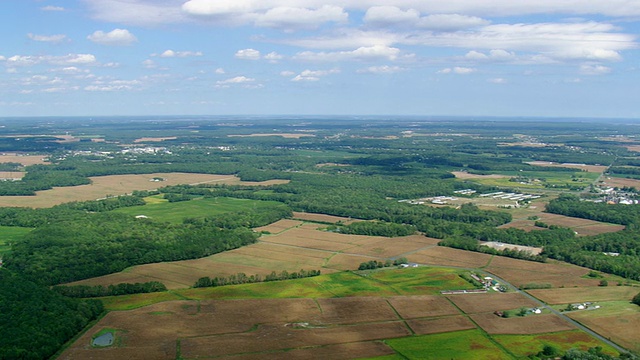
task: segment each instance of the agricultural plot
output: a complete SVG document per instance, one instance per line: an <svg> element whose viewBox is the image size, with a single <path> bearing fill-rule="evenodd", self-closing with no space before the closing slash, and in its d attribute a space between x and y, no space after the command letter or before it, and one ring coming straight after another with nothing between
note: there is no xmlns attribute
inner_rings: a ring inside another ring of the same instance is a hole
<svg viewBox="0 0 640 360"><path fill-rule="evenodd" d="M572 168L579 169L583 171L595 173L599 173L600 174L607 170L608 166L600 165L592 165L572 163L558 163L542 161L533 161L531 162L527 162L528 164L536 166L553 167L568 168Z"/></svg>
<svg viewBox="0 0 640 360"><path fill-rule="evenodd" d="M487 265L492 258L492 256L487 254L477 253L451 248L434 246L430 248L421 250L407 255L409 261L417 263L444 266L452 266L468 268L478 268Z"/></svg>
<svg viewBox="0 0 640 360"><path fill-rule="evenodd" d="M521 294L517 293L486 293L484 294L449 295L446 297L464 312L468 314L485 313L491 313L495 318L494 311L500 311L517 309L521 307L534 307L538 304Z"/></svg>
<svg viewBox="0 0 640 360"><path fill-rule="evenodd" d="M527 292L548 304L565 304L589 302L595 302L612 301L624 299L632 299L636 294L640 292L640 288L627 286L594 286L592 287L581 287L545 289L536 289L528 290Z"/></svg>
<svg viewBox="0 0 640 360"><path fill-rule="evenodd" d="M334 224L339 222L347 225L351 223L359 221L363 221L364 220L341 217L323 214L312 213L300 212L293 212L293 218L305 221L317 222L326 223L332 223Z"/></svg>
<svg viewBox="0 0 640 360"><path fill-rule="evenodd" d="M601 180L600 185L605 186L622 188L625 187L635 187L636 189L640 189L640 180L634 179L629 179L622 177L611 176L607 176Z"/></svg>
<svg viewBox="0 0 640 360"><path fill-rule="evenodd" d="M45 155L25 155L14 153L12 154L6 153L1 155L0 156L0 163L19 163L25 166L40 164L45 164L49 163L45 160Z"/></svg>
<svg viewBox="0 0 640 360"><path fill-rule="evenodd" d="M485 269L486 270L504 279L514 285L520 287L528 287L532 288L536 285L547 285L551 287L596 286L600 283L598 279L588 278L583 278L589 271L589 269L569 264L556 261L550 261L546 263L540 263L496 256Z"/></svg>
<svg viewBox="0 0 640 360"><path fill-rule="evenodd" d="M224 197L210 198L197 198L189 201L173 202L169 202L155 195L146 205L121 208L113 211L126 214L133 216L144 216L158 221L180 223L186 218L199 218L218 215L223 213L259 209L271 206L279 206L284 207L284 205L278 202L231 198Z"/></svg>
<svg viewBox="0 0 640 360"><path fill-rule="evenodd" d="M599 341L585 333L581 331L572 330L570 331L552 332L543 334L521 335L492 335L493 339L519 357L525 357L531 354L535 354L541 350L546 345L550 345L557 349L564 351L575 348L585 351L589 349L598 346L602 347L603 353L617 357L617 352L609 346L603 344Z"/></svg>
<svg viewBox="0 0 640 360"><path fill-rule="evenodd" d="M505 318L497 316L492 313L483 313L481 314L474 314L470 315L474 322L489 334L537 334L571 330L576 328L563 319L553 314L532 315L524 317L517 317Z"/></svg>
<svg viewBox="0 0 640 360"><path fill-rule="evenodd" d="M246 185L269 185L276 181L281 182L285 180L276 180L258 183L252 182L243 182L237 177L230 175L219 175L184 173L156 173L152 174L126 175L118 175L91 177L91 184L69 187L61 187L48 190L38 191L36 196L0 196L0 207L13 207L18 206L39 208L52 206L73 201L82 201L99 199L109 195L122 195L130 193L135 190L152 190L164 186L184 184L201 184L206 183ZM164 178L163 182L154 182L153 178Z"/></svg>
<svg viewBox="0 0 640 360"><path fill-rule="evenodd" d="M568 316L600 334L604 334L613 341L622 346L635 352L640 352L640 343L638 331L640 328L640 308L636 305L632 304L628 301L619 301L615 302L601 302L601 309L590 311L578 311L566 313Z"/></svg>

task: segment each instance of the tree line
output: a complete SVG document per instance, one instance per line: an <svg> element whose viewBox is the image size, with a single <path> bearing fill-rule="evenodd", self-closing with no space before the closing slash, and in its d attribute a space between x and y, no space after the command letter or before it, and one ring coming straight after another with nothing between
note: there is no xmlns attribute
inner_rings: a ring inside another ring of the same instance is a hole
<svg viewBox="0 0 640 360"><path fill-rule="evenodd" d="M233 274L227 277L216 277L212 278L208 277L202 277L197 280L193 286L194 288L213 287L242 284L277 281L313 277L321 275L321 270L306 270L302 269L297 272L289 272L284 270L279 273L273 271L264 277L258 274L248 276L244 273Z"/></svg>

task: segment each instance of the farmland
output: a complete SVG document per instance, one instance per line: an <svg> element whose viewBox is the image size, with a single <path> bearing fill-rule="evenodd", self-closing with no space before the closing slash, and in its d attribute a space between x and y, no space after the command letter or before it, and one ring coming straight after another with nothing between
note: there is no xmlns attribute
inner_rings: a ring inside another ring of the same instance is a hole
<svg viewBox="0 0 640 360"><path fill-rule="evenodd" d="M304 120L180 119L82 122L64 121L51 137L53 124L47 121L0 127L0 145L12 150L0 165L0 175L16 180L0 182L0 250L4 263L1 272L23 277L23 283L72 296L98 296L63 285L90 285L123 290L121 295L100 298L107 311L58 358L237 358L380 357L384 359L419 358L520 358L536 354L548 343L563 351L601 346L607 354L617 355L613 342L638 352L637 311L628 301L637 291L640 272L637 211L633 201L640 197L635 189L605 183L624 174L634 177L640 158L628 148L635 145L637 128L627 124L520 121L497 122L406 119L386 120L325 118ZM471 275L492 277L503 286L459 294L442 291L477 289ZM112 347L91 348L89 340L102 331L113 331L117 339ZM544 211L569 198L583 212L551 214ZM168 291L134 294L144 282L161 282ZM600 309L561 312L569 303L597 302ZM76 314L99 302L63 298ZM231 285L209 286L203 278L241 279ZM14 328L3 330L0 339L11 339L10 333L32 334L13 321ZM40 349L39 340L23 337L23 350ZM426 199L459 198L446 204L426 204ZM322 275L295 279L301 272L320 270ZM605 338L581 331L572 318ZM528 249L535 248L537 257L504 248ZM42 318L41 308L37 306L25 317ZM250 283L246 278L265 280L274 273L279 280ZM487 241L496 244L497 250L479 246ZM530 194L525 196L480 196L490 194ZM618 132L627 134L624 143L616 141Z"/></svg>
<svg viewBox="0 0 640 360"><path fill-rule="evenodd" d="M388 355L397 353L413 358L426 350L443 351L442 356L448 351L460 356L484 349L498 358L510 359L511 352L525 352L517 346L505 345L496 348L495 340L507 336L494 334L541 334L528 336L544 344L548 336L563 341L563 348L598 346L598 342L585 335L554 315L543 315L504 319L495 316L491 311L532 304L517 294L493 294L491 299L478 295L464 295L440 296L434 290L465 286L445 276L452 270L425 268L375 271L357 275L342 272L313 278L271 283L242 285L205 289L177 290L175 294L186 300L166 301L133 309L130 302L115 302L110 306L132 309L127 311L112 311L63 354L61 358L83 359L95 356L98 350L84 346L94 333L103 327L120 329L121 345L104 353L107 359L147 351L162 359L171 359L178 353L185 358L197 358L205 355L257 357L281 355L293 351L303 359L312 348L338 359L354 358L354 351L361 351L369 357ZM434 350L429 344L446 339L459 339L444 349ZM418 294L417 288L410 284L422 282L419 291L430 295L403 295L397 293ZM423 281L440 275L445 277L436 284ZM540 351L541 347L529 349L528 355ZM142 300L152 294L136 296ZM518 339L508 338L504 344ZM567 329L574 332L562 335Z"/></svg>

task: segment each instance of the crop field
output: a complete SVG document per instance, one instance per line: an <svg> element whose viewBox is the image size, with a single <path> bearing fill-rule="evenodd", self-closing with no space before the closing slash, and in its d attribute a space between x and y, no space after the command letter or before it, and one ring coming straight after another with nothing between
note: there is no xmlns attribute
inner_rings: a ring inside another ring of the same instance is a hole
<svg viewBox="0 0 640 360"><path fill-rule="evenodd" d="M557 163L541 161L533 161L527 163L535 166L554 167L569 168L574 168L589 172L602 174L609 166L599 165L576 164L570 163Z"/></svg>
<svg viewBox="0 0 640 360"><path fill-rule="evenodd" d="M521 335L492 335L493 339L519 357L525 357L531 354L535 354L543 349L544 345L549 345L564 351L574 348L578 348L584 351L597 346L601 346L603 353L614 356L618 355L617 351L597 340L584 332L575 330L570 331L552 332L543 334Z"/></svg>
<svg viewBox="0 0 640 360"><path fill-rule="evenodd" d="M590 311L578 311L566 313L567 315L600 334L604 334L619 345L636 352L640 352L640 344L638 332L640 328L640 308L629 301L619 301L617 302L601 302L601 309Z"/></svg>
<svg viewBox="0 0 640 360"><path fill-rule="evenodd" d="M553 287L594 286L598 286L599 279L587 278L583 278L589 271L589 269L555 261L550 261L546 263L540 263L496 256L485 269L490 272L517 286L521 287L527 284L548 284Z"/></svg>
<svg viewBox="0 0 640 360"><path fill-rule="evenodd" d="M106 304L112 311L64 352L59 359L117 359L127 355L161 359L218 357L278 359L284 356L303 359L324 354L333 359L383 356L398 353L411 358L426 354L438 359L452 354L453 358L462 358L469 354L477 356L485 351L490 358L509 358L508 354L494 344L489 336L477 330L475 323L491 334L511 334L544 332L576 330L558 317L543 315L504 319L472 305L494 304L506 309L526 305L519 294L494 294L490 296L475 294L454 296L428 295L405 296L397 294L419 282L433 289L423 292L436 294L435 289L457 287L460 279L452 269L419 267L406 269L391 269L365 272L361 275L345 272L297 280L207 288L178 290L171 293L147 294L108 298ZM87 346L92 336L105 328L119 329L117 347L98 349ZM569 336L567 342L575 341L577 347L586 341L584 336ZM152 304L154 296L163 302ZM118 306L129 311L114 311ZM446 299L453 299L457 307ZM136 307L135 298L141 302ZM440 283L432 284L439 277Z"/></svg>
<svg viewBox="0 0 640 360"><path fill-rule="evenodd" d="M622 299L632 299L636 294L640 292L640 288L628 286L594 286L590 287L541 289L536 289L528 290L527 292L548 304L564 304L588 302L593 302L612 301Z"/></svg>
<svg viewBox="0 0 640 360"><path fill-rule="evenodd" d="M302 225L303 223L302 221L286 219L283 219L268 225L256 228L254 230L261 232L267 232L275 234L279 233L288 229Z"/></svg>
<svg viewBox="0 0 640 360"><path fill-rule="evenodd" d="M351 223L359 221L363 221L364 220L341 217L323 214L312 213L300 212L293 212L293 218L305 221L317 222L326 223L334 223L334 224L339 222L347 225Z"/></svg>
<svg viewBox="0 0 640 360"><path fill-rule="evenodd" d="M623 188L624 187L635 187L636 189L640 189L640 180L633 179L629 179L622 177L608 176L602 179L601 185L605 185L606 186Z"/></svg>
<svg viewBox="0 0 640 360"><path fill-rule="evenodd" d="M518 293L487 293L483 294L474 294L452 295L447 296L454 304L467 314L484 313L491 313L495 318L494 311L500 311L517 309L521 307L535 307L536 303L523 295Z"/></svg>
<svg viewBox="0 0 640 360"><path fill-rule="evenodd" d="M592 220L576 218L567 216L540 212L533 213L531 214L538 217L537 221L540 221L549 225L555 225L572 228L579 236L590 236L604 233L615 232L623 230L626 226L615 224L605 223ZM518 228L526 231L537 230L544 230L544 228L534 226L535 221L526 219L518 219L499 227L504 228Z"/></svg>
<svg viewBox="0 0 640 360"><path fill-rule="evenodd" d="M186 218L191 218L211 216L229 212L258 209L274 205L284 207L282 203L276 202L222 197L212 198L198 198L188 201L174 202L170 202L161 198L161 196L154 196L154 199L145 205L122 208L113 211L134 216L140 216L142 215L155 220L167 222L180 223Z"/></svg>
<svg viewBox="0 0 640 360"><path fill-rule="evenodd" d="M469 268L477 268L485 266L491 261L492 255L477 253L456 249L445 247L434 246L434 247L423 249L414 253L407 255L409 261L423 264L427 264L443 266L453 266Z"/></svg>
<svg viewBox="0 0 640 360"><path fill-rule="evenodd" d="M14 163L19 163L25 166L40 164L47 164L48 162L44 160L45 156L43 155L24 155L13 153L14 154L4 153L0 155L0 163L5 163L9 162Z"/></svg>
<svg viewBox="0 0 640 360"><path fill-rule="evenodd" d="M139 138L134 140L134 143L157 142L161 142L167 140L175 140L178 138L175 136L170 136L168 137L147 137Z"/></svg>
<svg viewBox="0 0 640 360"><path fill-rule="evenodd" d="M471 353L474 358L492 360L512 359L513 358L496 345L486 336L476 329L470 330L430 335L417 336L388 340L386 343L406 358L411 359L423 359L427 353L429 358L438 359L467 359Z"/></svg>
<svg viewBox="0 0 640 360"><path fill-rule="evenodd" d="M549 314L531 315L523 317L517 317L506 318L500 317L492 313L483 313L479 314L474 314L470 315L474 322L478 324L485 331L490 334L534 334L572 330L576 328L563 319L553 314Z"/></svg>
<svg viewBox="0 0 640 360"><path fill-rule="evenodd" d="M153 174L127 175L118 175L90 177L92 184L69 187L61 187L48 190L38 191L36 196L0 196L0 207L13 207L18 206L39 208L52 206L73 201L82 201L99 199L109 195L122 195L130 193L135 190L151 190L170 185L189 184L216 183L221 184L252 185L256 182L243 182L237 177L230 175L195 174L189 173L155 173ZM166 180L157 183L152 180L159 177ZM268 185L273 182L262 182L261 184ZM284 180L273 180L282 182Z"/></svg>

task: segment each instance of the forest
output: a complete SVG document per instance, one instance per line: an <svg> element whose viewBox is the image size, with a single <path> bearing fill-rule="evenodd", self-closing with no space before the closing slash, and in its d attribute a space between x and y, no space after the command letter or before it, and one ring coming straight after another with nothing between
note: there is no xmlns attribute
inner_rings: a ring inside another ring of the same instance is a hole
<svg viewBox="0 0 640 360"><path fill-rule="evenodd" d="M101 118L89 123L82 119L57 119L53 126L48 120L6 121L0 131L0 151L43 157L45 164L24 165L13 160L0 163L0 170L23 173L21 180L0 180L0 196L35 196L42 190L90 184L95 176L182 172L236 176L245 181L285 180L289 182L266 186L212 184L161 186L152 191L133 189L127 194L107 194L100 200L67 202L47 208L0 207L0 225L26 229L24 236L5 245L10 249L2 254L0 302L3 330L0 359L34 359L50 357L69 339L103 312L99 301L85 298L114 294L161 291L164 284L122 284L111 287L68 287L61 284L120 271L134 265L199 258L256 242L260 234L251 229L291 217L296 210L372 221L324 226L327 231L394 238L417 233L440 239L440 245L541 262L553 258L640 281L640 233L638 208L585 201L590 184L574 181L585 173L572 167L531 165L532 161L610 166L608 175L634 176L640 159L624 142L604 139L610 135L636 136L636 127L625 123L595 122L483 119L366 118L345 120L333 117L308 118L224 119L208 117L189 119ZM570 229L558 226L532 231L498 227L514 220L508 209L477 206L478 195L461 195L455 192L468 189L480 194L524 187L548 200L546 212L625 225L621 232L579 237ZM212 215L185 216L174 222L132 217L115 210L145 205L152 194L172 203L215 198L232 198L275 203ZM320 270L302 270L293 274L276 273L263 279L240 274L224 279L213 274L193 286L210 286L318 275ZM484 175L522 179L553 179L557 182L538 186L514 181L504 183L455 178L459 172L480 178ZM480 245L479 241L496 241L544 248L540 255L508 250L498 251ZM457 196L462 202L455 206L421 206L407 202L437 196ZM301 134L314 136L292 137L278 136L242 137L261 133ZM77 141L61 141L62 134L73 134ZM137 143L138 138L163 139ZM615 258L603 252L620 253ZM528 143L545 144L532 148ZM380 266L364 263L363 267Z"/></svg>

